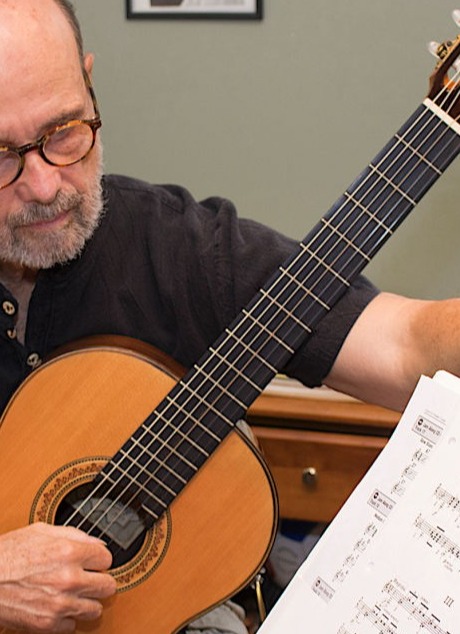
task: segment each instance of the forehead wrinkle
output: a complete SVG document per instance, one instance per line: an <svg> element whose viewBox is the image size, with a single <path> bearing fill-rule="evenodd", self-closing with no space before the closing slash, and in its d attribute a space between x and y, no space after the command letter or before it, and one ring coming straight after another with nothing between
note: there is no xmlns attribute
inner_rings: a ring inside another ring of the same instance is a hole
<svg viewBox="0 0 460 634"><path fill-rule="evenodd" d="M19 146L34 142L57 126L63 125L73 120L85 119L85 105L83 105L72 108L65 108L59 113L49 118L41 124L36 130L33 138L26 140L21 140L8 133L3 134L0 128L0 146L21 147Z"/></svg>
<svg viewBox="0 0 460 634"><path fill-rule="evenodd" d="M71 116L73 117L61 118L58 120L53 121L48 124L44 125L40 131L35 135L33 139L30 139L24 142L15 140L14 138L4 137L0 136L0 147L7 147L10 149L18 149L26 145L39 141L42 137L48 133L53 131L57 127L65 124L73 120L79 119L79 117L75 117Z"/></svg>

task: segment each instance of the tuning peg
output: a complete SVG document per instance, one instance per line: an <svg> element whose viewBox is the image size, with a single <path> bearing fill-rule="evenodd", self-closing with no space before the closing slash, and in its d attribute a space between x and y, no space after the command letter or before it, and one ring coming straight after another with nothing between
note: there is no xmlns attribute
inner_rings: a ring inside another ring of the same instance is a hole
<svg viewBox="0 0 460 634"><path fill-rule="evenodd" d="M452 18L456 25L460 27L460 10L458 9L456 9L452 11Z"/></svg>
<svg viewBox="0 0 460 634"><path fill-rule="evenodd" d="M432 55L438 59L440 58L439 52L441 45L439 42L434 41L430 41L427 45L428 50Z"/></svg>
<svg viewBox="0 0 460 634"><path fill-rule="evenodd" d="M450 42L448 42L441 44L435 41L432 41L427 44L428 51L435 57L439 60L442 60L448 53L449 47L453 44ZM451 62L451 67L456 74L460 74L460 56ZM458 11L459 17L460 19L460 11Z"/></svg>

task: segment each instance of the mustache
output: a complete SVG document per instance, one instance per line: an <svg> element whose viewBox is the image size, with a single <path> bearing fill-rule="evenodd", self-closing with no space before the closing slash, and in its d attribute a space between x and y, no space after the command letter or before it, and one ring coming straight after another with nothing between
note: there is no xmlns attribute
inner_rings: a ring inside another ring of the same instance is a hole
<svg viewBox="0 0 460 634"><path fill-rule="evenodd" d="M82 196L77 193L66 194L60 191L53 202L49 204L45 204L32 202L25 205L16 213L8 217L7 223L11 229L19 228L33 223L51 220L63 212L78 209L82 202Z"/></svg>

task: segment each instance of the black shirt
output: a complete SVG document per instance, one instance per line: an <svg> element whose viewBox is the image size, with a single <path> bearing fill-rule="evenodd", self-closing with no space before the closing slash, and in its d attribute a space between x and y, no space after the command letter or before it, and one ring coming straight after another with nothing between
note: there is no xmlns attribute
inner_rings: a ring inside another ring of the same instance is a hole
<svg viewBox="0 0 460 634"><path fill-rule="evenodd" d="M184 188L173 186L153 186L127 177L108 176L103 179L107 210L100 225L80 256L70 263L40 272L30 301L24 347L14 336L17 302L8 290L0 286L0 412L4 407L13 391L38 363L62 345L93 334L120 334L140 339L154 345L187 367L194 363L296 246L295 242L253 221L238 219L234 207L229 201L216 197L197 203ZM363 309L378 291L361 276L320 323L315 333L293 358L285 371L310 386L319 385L327 374L350 328Z"/></svg>

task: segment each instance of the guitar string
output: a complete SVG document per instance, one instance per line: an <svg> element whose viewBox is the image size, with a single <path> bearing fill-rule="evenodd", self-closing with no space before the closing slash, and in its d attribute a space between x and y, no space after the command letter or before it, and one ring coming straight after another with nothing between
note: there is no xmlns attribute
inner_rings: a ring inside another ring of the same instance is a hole
<svg viewBox="0 0 460 634"><path fill-rule="evenodd" d="M190 390L190 389L187 385L187 389Z"/></svg>
<svg viewBox="0 0 460 634"><path fill-rule="evenodd" d="M335 214L337 216L340 210L341 209L338 209ZM386 156L382 158L381 162L388 157ZM396 146L392 146L391 150L394 150ZM286 317L284 321L289 320L289 317ZM280 280L278 279L277 278L276 283L279 283ZM435 115L432 115L432 119L436 117ZM257 317L253 317L253 319L257 320ZM393 193L395 192L391 192L391 195L395 194ZM186 389L188 390L191 389L187 387ZM391 151L390 150L389 155L391 154ZM315 240L317 237L318 236L315 236ZM283 289L283 293L284 291L286 289ZM416 123L412 124L415 125L415 124ZM420 162L423 163L423 162L424 161ZM369 178L369 177L370 176L366 177ZM407 136L407 131L406 134ZM404 182L403 180L402 183ZM373 212L376 213L378 212ZM92 513L94 510L93 508L93 510ZM317 283L316 281L315 283ZM241 325L240 323L239 325ZM260 334L259 332L258 334ZM209 405L208 403L207 405ZM154 475L153 473L152 475ZM360 187L361 189L361 186ZM292 264L291 265L292 267ZM323 274L324 276L324 273ZM279 329L279 326L278 327ZM193 397L193 394L192 395Z"/></svg>

